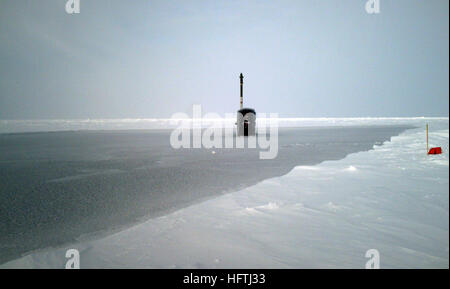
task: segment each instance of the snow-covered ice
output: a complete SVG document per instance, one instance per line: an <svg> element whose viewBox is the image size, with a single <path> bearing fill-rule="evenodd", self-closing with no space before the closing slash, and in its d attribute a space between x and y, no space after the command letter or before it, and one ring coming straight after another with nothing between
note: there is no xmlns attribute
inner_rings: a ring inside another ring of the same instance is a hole
<svg viewBox="0 0 450 289"><path fill-rule="evenodd" d="M449 268L449 132L448 118L443 120L427 120L431 126L430 141L432 146L442 146L444 154L430 156L426 154L425 120L419 119L405 123L421 126L416 129L408 130L370 151L351 154L341 160L324 162L316 166L298 166L285 176L265 180L251 187L199 203L162 217L152 219L123 231L95 240L83 241L63 247L36 252L0 266L4 268L64 268L66 249L73 248L80 250L81 268L363 268L368 259L364 255L368 249L377 249L380 254L381 268Z"/></svg>
<svg viewBox="0 0 450 289"><path fill-rule="evenodd" d="M27 120L0 120L0 133L46 132L53 131L86 130L117 130L140 129L170 129L175 128L179 125L172 122L171 119L160 119L153 118L149 119L71 119ZM448 118L440 117L431 118L419 117L400 118L392 117L360 117L358 118L278 118L277 120L279 127L307 127L330 126L376 125L408 125L423 124L424 121L448 121ZM214 126L219 124L228 125L234 125L235 119L214 119L207 119L205 126ZM257 123L266 123L266 119L258 117Z"/></svg>

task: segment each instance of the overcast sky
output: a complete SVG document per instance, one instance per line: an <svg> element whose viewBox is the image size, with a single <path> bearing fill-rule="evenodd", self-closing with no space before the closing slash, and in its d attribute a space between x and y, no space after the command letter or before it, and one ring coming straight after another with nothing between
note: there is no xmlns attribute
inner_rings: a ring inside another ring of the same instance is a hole
<svg viewBox="0 0 450 289"><path fill-rule="evenodd" d="M81 13L70 15L65 12L65 0L44 1L0 0L0 119L142 118L169 117L176 112L192 113L192 104L202 104L204 112L235 112L239 106L239 72L244 74L244 105L255 108L257 112L275 112L286 117L344 117L449 116L449 0L380 0L381 13L369 15L365 9L366 0L240 1L223 0L193 1L141 1L81 0Z"/></svg>

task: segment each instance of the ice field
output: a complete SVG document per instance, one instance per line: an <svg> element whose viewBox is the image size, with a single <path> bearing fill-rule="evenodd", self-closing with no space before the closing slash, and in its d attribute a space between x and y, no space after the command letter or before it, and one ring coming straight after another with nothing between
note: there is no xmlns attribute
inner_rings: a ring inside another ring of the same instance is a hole
<svg viewBox="0 0 450 289"><path fill-rule="evenodd" d="M406 119L312 120L313 124L342 125L369 124L399 124L412 125L418 128L406 130L383 144L375 145L372 150L353 153L340 160L327 161L311 166L297 166L286 175L264 180L253 186L213 198L144 222L119 232L93 239L86 238L62 247L41 250L4 264L0 268L64 268L66 250L72 248L79 250L81 268L363 268L368 260L365 256L366 250L375 249L380 252L380 268L449 268L449 127L448 118L436 119L416 118ZM430 146L442 146L443 155L426 155L425 123L430 125Z"/></svg>

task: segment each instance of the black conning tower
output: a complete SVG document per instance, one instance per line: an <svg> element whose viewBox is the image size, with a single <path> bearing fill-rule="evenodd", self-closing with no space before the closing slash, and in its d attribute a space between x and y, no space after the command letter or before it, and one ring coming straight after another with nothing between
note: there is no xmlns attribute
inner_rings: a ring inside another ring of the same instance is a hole
<svg viewBox="0 0 450 289"><path fill-rule="evenodd" d="M256 111L251 108L243 108L243 79L244 77L242 73L239 75L240 81L240 108L237 113L237 136L251 136L255 135L256 127Z"/></svg>

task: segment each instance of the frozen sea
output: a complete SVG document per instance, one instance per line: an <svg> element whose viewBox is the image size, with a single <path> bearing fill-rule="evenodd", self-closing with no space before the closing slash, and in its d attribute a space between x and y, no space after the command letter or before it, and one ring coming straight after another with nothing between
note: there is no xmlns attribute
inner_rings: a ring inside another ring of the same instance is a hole
<svg viewBox="0 0 450 289"><path fill-rule="evenodd" d="M280 119L279 156L274 160L259 161L256 150L172 150L168 143L168 131L163 129L167 123L159 120L93 121L45 121L39 122L3 121L0 125L0 235L0 268L64 268L66 250L72 248L80 250L82 268L364 268L366 250L373 249L380 251L381 268L449 268L448 163L448 118L364 118L360 119ZM425 123L431 124L430 141L432 146L442 146L443 155L426 156Z"/></svg>

